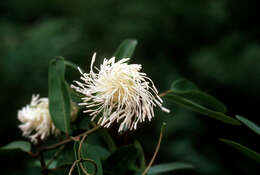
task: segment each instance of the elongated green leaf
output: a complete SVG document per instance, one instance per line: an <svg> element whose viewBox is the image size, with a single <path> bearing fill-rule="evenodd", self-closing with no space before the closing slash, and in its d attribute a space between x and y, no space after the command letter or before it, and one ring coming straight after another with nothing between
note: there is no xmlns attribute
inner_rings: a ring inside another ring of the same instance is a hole
<svg viewBox="0 0 260 175"><path fill-rule="evenodd" d="M219 112L226 113L227 111L227 109L225 105L220 101L214 97L210 95L199 90L197 86L191 82L187 80L183 79L179 79L179 80L174 81L171 86L171 90L177 95L189 100L193 102Z"/></svg>
<svg viewBox="0 0 260 175"><path fill-rule="evenodd" d="M127 39L123 41L119 46L115 52L114 55L115 56L117 60L119 60L123 58L131 58L132 55L138 42L136 41L138 40L131 39Z"/></svg>
<svg viewBox="0 0 260 175"><path fill-rule="evenodd" d="M148 175L154 175L162 173L175 171L180 170L189 169L193 169L194 167L190 164L182 162L173 162L171 163L166 163L152 166L149 170L147 174Z"/></svg>
<svg viewBox="0 0 260 175"><path fill-rule="evenodd" d="M219 140L233 147L241 152L247 156L255 160L260 163L260 154L240 144L236 142L229 140L223 139L221 139Z"/></svg>
<svg viewBox="0 0 260 175"><path fill-rule="evenodd" d="M0 148L0 150L20 150L26 152L30 152L31 148L31 144L29 142L23 141L14 141L10 143L5 146Z"/></svg>
<svg viewBox="0 0 260 175"><path fill-rule="evenodd" d="M131 168L132 170L134 166L135 167L134 163L135 163L139 155L139 152L137 148L133 145L128 145L119 148L113 153L112 153L104 163L104 171L108 174L114 175L115 174L126 174Z"/></svg>
<svg viewBox="0 0 260 175"><path fill-rule="evenodd" d="M177 80L176 80L172 83L171 88L171 90L176 91L184 91L195 90L199 90L199 88L192 82L182 78Z"/></svg>
<svg viewBox="0 0 260 175"><path fill-rule="evenodd" d="M206 107L219 112L225 113L227 112L227 108L218 100L214 97L202 92L193 90L192 91L182 92L173 92L176 94L182 97L192 101Z"/></svg>
<svg viewBox="0 0 260 175"><path fill-rule="evenodd" d="M60 57L58 57L50 61L49 68L48 78L49 100L49 108L52 120L57 128L66 133L71 134L70 123L70 119L71 101L68 86L66 82L64 77L65 71L65 67L64 58Z"/></svg>
<svg viewBox="0 0 260 175"><path fill-rule="evenodd" d="M215 111L211 110L192 101L179 96L172 92L170 92L164 97L179 105L191 110L202 114L216 119L224 122L227 123L234 125L240 125L240 123L239 121L228 116L220 112Z"/></svg>
<svg viewBox="0 0 260 175"><path fill-rule="evenodd" d="M236 118L244 124L249 128L259 135L260 135L260 127L251 121L250 121L247 119L241 116L237 115L236 114Z"/></svg>

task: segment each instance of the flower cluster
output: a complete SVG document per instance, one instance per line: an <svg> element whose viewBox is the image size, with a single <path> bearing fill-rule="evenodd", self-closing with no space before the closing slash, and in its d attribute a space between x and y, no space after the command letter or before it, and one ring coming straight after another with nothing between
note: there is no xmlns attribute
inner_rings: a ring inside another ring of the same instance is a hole
<svg viewBox="0 0 260 175"><path fill-rule="evenodd" d="M39 95L33 95L32 98L31 103L20 110L18 112L18 118L21 123L19 126L23 133L23 136L30 138L30 139L33 143L37 143L39 139L42 140L46 139L50 134L59 135L60 131L56 128L51 119L48 106L49 106L48 98L39 98Z"/></svg>
<svg viewBox="0 0 260 175"><path fill-rule="evenodd" d="M165 113L170 111L162 106L163 100L158 96L158 92L151 79L147 77L145 73L141 72L141 65L137 64L128 64L129 58L122 59L116 62L115 57L108 59L104 59L103 64L100 65L100 68L93 67L95 60L96 54L93 54L89 73L83 73L79 67L82 82L75 81L75 85L70 86L85 97L82 98L83 102L78 105L84 105L87 109L83 112L89 113L93 120L99 117L98 124L107 128L114 122L120 123L118 131L120 132L127 129L131 130L136 129L138 123L143 122L147 119L150 121L154 116L154 107L159 106Z"/></svg>

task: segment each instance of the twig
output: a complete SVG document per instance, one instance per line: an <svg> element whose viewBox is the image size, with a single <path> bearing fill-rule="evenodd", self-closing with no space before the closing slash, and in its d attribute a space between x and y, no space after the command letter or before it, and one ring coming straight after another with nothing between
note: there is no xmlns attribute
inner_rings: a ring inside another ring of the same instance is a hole
<svg viewBox="0 0 260 175"><path fill-rule="evenodd" d="M48 175L48 171L49 170L45 169L46 165L43 157L43 153L41 152L40 151L39 158L41 166L41 171L42 175Z"/></svg>
<svg viewBox="0 0 260 175"><path fill-rule="evenodd" d="M43 151L50 150L54 149L60 146L68 143L75 140L75 139L79 139L86 134L87 135L91 134L92 133L101 127L98 125L95 126L95 127L85 132L80 134L77 136L72 138L72 137L66 139L56 144L50 146L42 147L40 149L41 153Z"/></svg>
<svg viewBox="0 0 260 175"><path fill-rule="evenodd" d="M79 145L78 152L78 158L80 159L81 158L81 154L82 146L84 141L88 135L87 132L82 138Z"/></svg>
<svg viewBox="0 0 260 175"><path fill-rule="evenodd" d="M163 135L164 130L166 125L166 123L163 123L161 129L160 135L157 146L156 147L154 154L151 160L146 168L142 174L142 175L146 175L148 171L153 163L157 154L159 150Z"/></svg>
<svg viewBox="0 0 260 175"><path fill-rule="evenodd" d="M168 90L158 95L161 97L166 96L168 94L172 92L172 90Z"/></svg>
<svg viewBox="0 0 260 175"><path fill-rule="evenodd" d="M58 155L63 148L56 153L53 158L53 160L50 160L46 166L43 156L43 152L46 151L50 150L55 149L58 147L73 141L76 139L80 139L82 137L86 135L88 135L94 132L100 128L99 124L98 126L97 124L96 126L89 130L76 136L77 137L71 137L64 140L56 144L48 146L42 147L39 148L37 152L33 153L34 152L27 152L30 156L35 157L39 157L42 169L42 175L48 175L48 167L52 162ZM73 167L72 170L73 172Z"/></svg>
<svg viewBox="0 0 260 175"><path fill-rule="evenodd" d="M83 136L81 140L80 141L80 142L77 154L77 160L75 160L69 172L70 172L69 175L71 175L75 167L75 165L79 163L80 167L82 171L85 175L90 175L85 169L82 163L83 161L87 161L93 163L95 167L95 170L93 174L95 175L97 171L97 166L95 162L96 161L91 160L93 159L84 158L84 156L82 159L81 152L84 141L88 135L89 133L86 132Z"/></svg>
<svg viewBox="0 0 260 175"><path fill-rule="evenodd" d="M72 173L76 165L79 161L80 160L76 160L76 162L75 160L69 172L69 175L72 175Z"/></svg>

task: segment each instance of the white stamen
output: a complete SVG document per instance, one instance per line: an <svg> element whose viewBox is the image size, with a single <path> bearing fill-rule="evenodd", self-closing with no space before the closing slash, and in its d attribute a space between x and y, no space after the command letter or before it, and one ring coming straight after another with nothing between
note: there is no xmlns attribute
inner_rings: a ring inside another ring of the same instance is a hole
<svg viewBox="0 0 260 175"><path fill-rule="evenodd" d="M93 121L96 116L102 112L103 114L98 121L98 124L104 127L110 127L113 122L118 122L120 125L118 131L120 132L126 129L135 130L139 122L143 122L147 119L149 122L154 116L154 112L153 108L156 106L160 107L163 112L171 112L162 106L163 100L158 96L158 92L151 79L147 77L145 73L140 72L142 66L137 64L128 64L127 62L131 58L124 58L116 62L114 56L110 59L104 59L96 73L93 70L96 54L94 52L91 63L89 74L83 72L79 69L82 76L81 77L82 82L76 82L75 85L71 85L72 88L84 95L83 103L78 104L84 106L88 109L83 112L90 113Z"/></svg>

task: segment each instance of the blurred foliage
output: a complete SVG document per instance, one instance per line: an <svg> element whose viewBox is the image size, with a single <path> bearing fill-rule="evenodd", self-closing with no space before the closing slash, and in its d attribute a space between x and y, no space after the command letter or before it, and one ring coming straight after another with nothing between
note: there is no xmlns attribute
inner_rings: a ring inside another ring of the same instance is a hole
<svg viewBox="0 0 260 175"><path fill-rule="evenodd" d="M1 135L1 146L15 139L22 139L21 133L18 129L17 110L29 102L32 93L39 93L43 96L47 96L48 63L50 59L61 55L88 70L91 56L94 52L98 52L98 59L111 56L114 50L124 38L135 38L140 41L131 62L143 64L143 70L153 79L160 92L167 90L173 80L179 77L185 77L195 82L205 91L215 96L227 105L230 115L239 114L259 124L258 115L258 108L260 81L260 50L259 37L258 8L256 0L245 1L225 0L210 1L206 0L163 0L159 2L155 0L127 0L123 1L115 0L87 0L68 1L62 0L27 0L23 1L15 0L1 0L0 5L0 59L1 97L0 102L2 111L2 115L0 131ZM166 136L163 141L156 163L172 162L176 160L190 162L194 165L196 170L195 174L257 174L257 163L247 158L218 141L219 137L231 138L242 143L259 152L259 144L254 140L249 140L252 133L245 129L239 130L235 126L224 125L220 122L199 118L193 113L180 109L176 106L171 108L172 114L160 114L160 118L156 118L151 124L145 125L137 131L120 136L114 132L114 136L122 146L137 138L141 141L148 161L151 157L155 146L155 137L159 133L161 121L167 121ZM9 155L1 153L2 174L37 174L40 170L33 164L31 159L22 154ZM71 72L65 76L71 82L78 74ZM20 159L19 164L12 164Z"/></svg>

